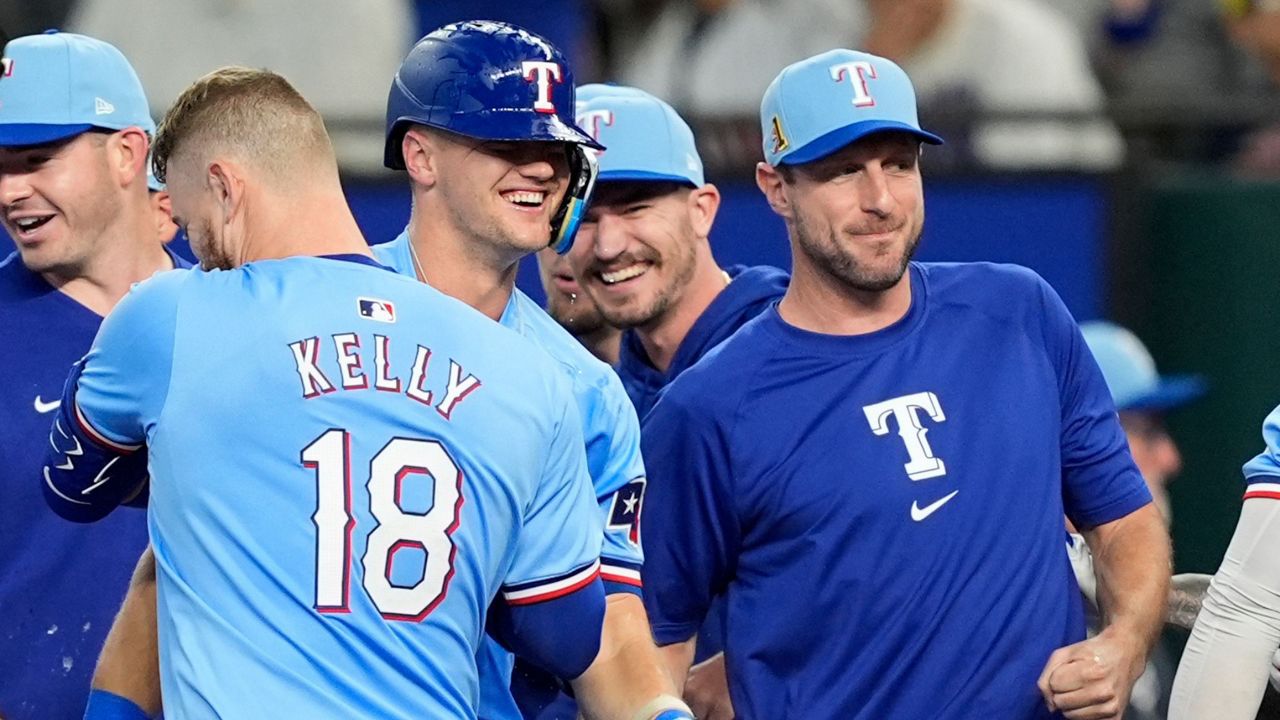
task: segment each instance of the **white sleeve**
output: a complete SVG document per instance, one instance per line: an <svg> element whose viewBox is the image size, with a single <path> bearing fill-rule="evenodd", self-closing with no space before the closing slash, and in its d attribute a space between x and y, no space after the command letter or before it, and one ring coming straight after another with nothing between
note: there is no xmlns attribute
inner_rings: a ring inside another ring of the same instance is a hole
<svg viewBox="0 0 1280 720"><path fill-rule="evenodd" d="M1244 501L1240 518L1222 565L1213 579L1178 668L1171 696L1169 720L1254 720L1268 681L1272 654L1280 645L1280 551L1280 499L1252 498Z"/></svg>

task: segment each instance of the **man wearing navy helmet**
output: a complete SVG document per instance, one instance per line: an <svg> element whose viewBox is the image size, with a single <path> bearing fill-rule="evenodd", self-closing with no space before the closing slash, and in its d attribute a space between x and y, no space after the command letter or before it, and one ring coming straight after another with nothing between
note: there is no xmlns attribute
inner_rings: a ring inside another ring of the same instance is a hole
<svg viewBox="0 0 1280 720"><path fill-rule="evenodd" d="M1023 267L912 262L924 222L920 145L941 140L919 127L912 84L900 68L882 57L836 49L791 65L767 89L761 111L765 161L757 165L757 184L789 230L794 270L785 296L672 383L643 424L643 444L650 471L650 496L642 522L646 552L646 605L677 682L686 677L698 629L714 596L726 596L726 670L737 718L985 718L1118 717L1159 628L1168 584L1169 547L1164 527L1129 453L1106 385L1065 305L1045 282ZM1064 511L1085 533L1096 554L1108 627L1086 641L1081 601L1062 547Z"/></svg>
<svg viewBox="0 0 1280 720"><path fill-rule="evenodd" d="M584 348L514 284L518 260L548 246L564 253L570 246L595 179L597 142L574 123L575 91L572 70L560 51L545 39L506 23L476 21L447 25L426 36L409 52L393 82L388 99L385 165L408 173L414 202L409 225L397 239L374 248L380 261L468 304L511 329L536 341L570 377L581 417L589 469L599 502L605 536L600 569L609 598L601 649L594 665L572 683L588 718L692 717L676 697L653 644L641 600L639 518L646 482L639 450L639 423L617 375ZM512 720L543 712L549 704L565 702L552 684L523 676L518 707L511 691L512 656L491 641L477 659L482 671L480 718Z"/></svg>

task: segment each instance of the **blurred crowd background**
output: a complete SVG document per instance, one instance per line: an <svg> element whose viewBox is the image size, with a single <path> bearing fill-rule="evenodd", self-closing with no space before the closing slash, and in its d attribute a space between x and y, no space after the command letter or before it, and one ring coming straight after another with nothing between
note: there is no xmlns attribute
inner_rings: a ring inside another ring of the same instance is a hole
<svg viewBox="0 0 1280 720"><path fill-rule="evenodd" d="M754 186L752 171L761 154L757 114L761 95L778 70L794 60L840 45L870 51L899 61L917 85L924 125L948 141L924 158L928 216L921 258L1015 262L1034 268L1054 285L1080 321L1105 318L1130 326L1148 344L1162 372L1198 372L1210 382L1205 399L1168 417L1169 430L1181 451L1181 474L1171 488L1177 572L1214 572L1238 517L1242 487L1239 466L1261 448L1257 427L1280 396L1280 111L1280 0L424 0L0 0L0 26L11 37L57 27L93 35L117 44L134 63L158 117L187 83L217 66L234 63L271 68L288 76L324 114L340 149L349 199L371 243L387 241L400 231L409 213L405 180L380 168L385 94L397 64L415 39L445 22L478 17L525 25L561 46L574 62L578 82L612 81L639 86L670 101L691 121L709 174L726 198L711 241L721 262L788 264L787 235ZM535 269L523 268L520 285L540 298Z"/></svg>

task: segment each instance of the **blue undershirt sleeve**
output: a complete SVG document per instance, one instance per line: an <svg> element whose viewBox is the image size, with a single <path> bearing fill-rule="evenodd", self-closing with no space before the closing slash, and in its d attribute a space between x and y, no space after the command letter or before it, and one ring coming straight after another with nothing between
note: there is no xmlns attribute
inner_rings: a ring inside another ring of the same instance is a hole
<svg viewBox="0 0 1280 720"><path fill-rule="evenodd" d="M165 402L172 367L174 338L179 293L189 271L174 271L160 274L135 286L105 319L86 357L72 368L52 430L40 481L47 501L57 514L80 523L99 519L124 502L144 502L147 477L146 441Z"/></svg>

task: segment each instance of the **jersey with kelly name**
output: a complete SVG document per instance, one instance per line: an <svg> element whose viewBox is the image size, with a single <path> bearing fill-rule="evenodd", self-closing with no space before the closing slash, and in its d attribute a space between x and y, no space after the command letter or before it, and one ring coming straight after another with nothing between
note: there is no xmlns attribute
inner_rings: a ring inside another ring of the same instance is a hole
<svg viewBox="0 0 1280 720"><path fill-rule="evenodd" d="M0 363L5 379L0 385L0 426L5 430L5 442L0 445L0 504L9 510L0 527L0 698L0 716L15 720L79 717L83 712L94 665L139 557L147 543L145 511L129 507L94 525L73 524L52 513L33 478L39 478L49 432L69 369L89 348L103 319L26 268L16 250L0 263ZM173 258L176 266L187 266Z"/></svg>
<svg viewBox="0 0 1280 720"><path fill-rule="evenodd" d="M574 407L561 377L532 345L450 298L357 255L260 261L230 271L163 274L137 287L106 321L86 361L75 398L87 432L120 447L147 445L151 479L149 524L158 565L161 662L167 714L174 717L284 717L472 718L478 698L475 657L487 608L496 598L514 606L557 597L597 572L600 534Z"/></svg>
<svg viewBox="0 0 1280 720"><path fill-rule="evenodd" d="M582 423L582 437L604 527L601 574L607 592L641 592L640 570L643 560L639 538L639 519L646 483L644 465L640 455L640 424L619 378L610 367L590 354L584 347L523 292L516 288L498 322L538 345L555 363L559 372L569 380ZM482 681L482 703L480 716L486 720L518 720L521 716L510 691L514 658L492 639L479 657ZM416 277L407 230L391 241L371 248L380 262L407 276ZM546 687L546 678L533 677L530 685ZM525 707L544 700L519 698ZM538 672L521 674L522 683ZM530 693L545 694L531 688Z"/></svg>
<svg viewBox="0 0 1280 720"><path fill-rule="evenodd" d="M804 332L782 320L774 305L673 382L644 423L643 442L650 473L650 493L642 522L646 546L646 602L659 644L684 641L695 633L713 595L726 594L726 659L734 708L743 720L929 718L1051 718L1035 683L1052 651L1085 638L1080 596L1063 545L1063 514L1084 529L1118 519L1151 501L1131 458L1105 382L1066 308L1049 286L1028 270L996 264L911 264L912 304L905 317L883 330L855 337Z"/></svg>
<svg viewBox="0 0 1280 720"><path fill-rule="evenodd" d="M1280 406L1278 406L1265 418L1262 428L1262 433L1265 445L1265 450L1244 465L1243 472L1247 484L1244 499L1257 498L1280 499Z"/></svg>

